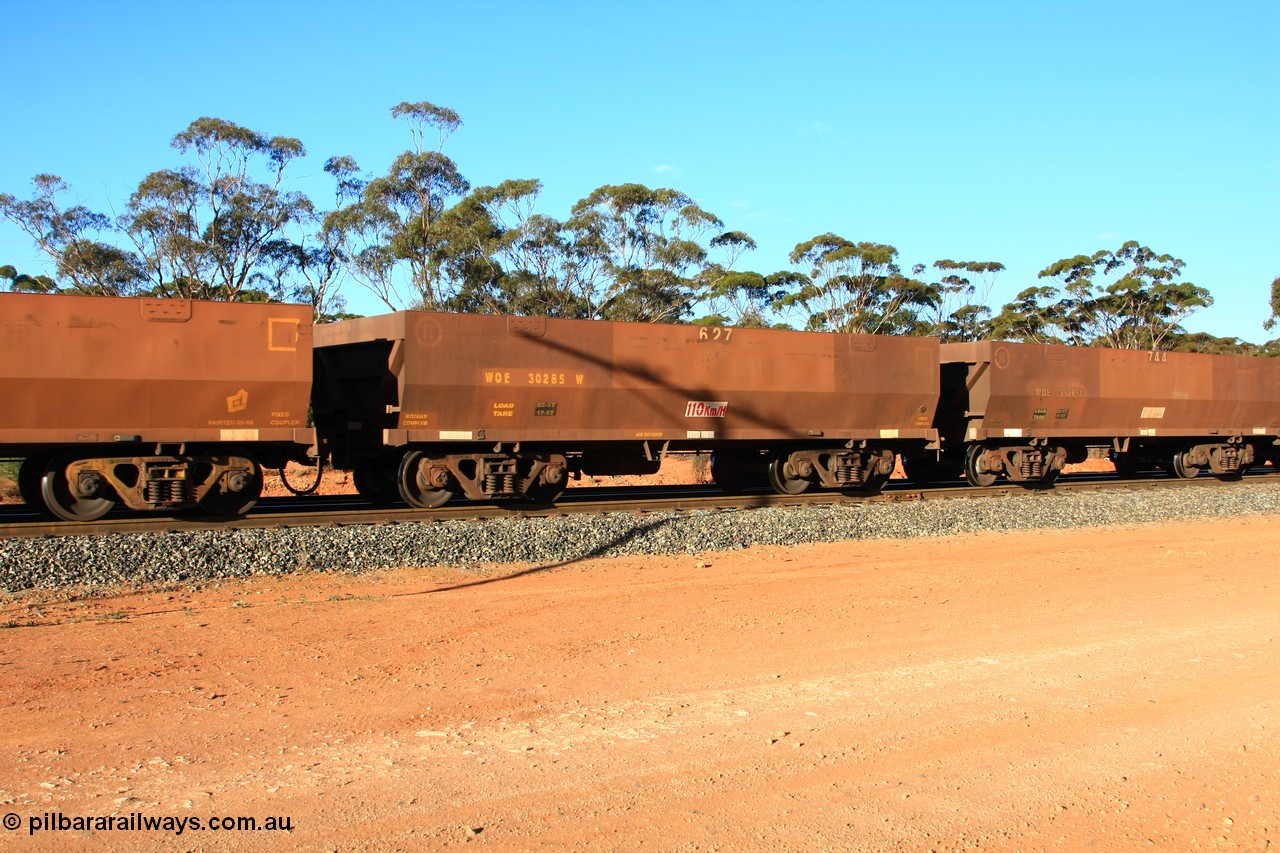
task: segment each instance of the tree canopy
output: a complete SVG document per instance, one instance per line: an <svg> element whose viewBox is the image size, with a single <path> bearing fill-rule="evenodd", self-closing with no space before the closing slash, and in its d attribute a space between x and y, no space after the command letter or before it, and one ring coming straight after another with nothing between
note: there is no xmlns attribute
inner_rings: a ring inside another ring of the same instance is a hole
<svg viewBox="0 0 1280 853"><path fill-rule="evenodd" d="M992 322L992 332L996 338L1086 346L1090 345L1135 349L1171 349L1188 341L1181 322L1197 310L1213 304L1209 291L1190 282L1178 281L1185 263L1169 254L1159 254L1135 241L1127 241L1118 248L1062 259L1041 270L1039 277L1061 280L1061 287L1045 286L1026 288Z"/></svg>
<svg viewBox="0 0 1280 853"><path fill-rule="evenodd" d="M1274 327L1278 320L1280 322L1280 275L1271 283L1270 304L1272 314L1263 326L1269 330Z"/></svg>
<svg viewBox="0 0 1280 853"><path fill-rule="evenodd" d="M994 261L959 261L944 259L933 262L932 266L941 279L932 286L935 298L925 331L937 336L946 342L960 342L980 340L989 336L992 331L989 302L996 278L1006 269L1002 263ZM922 265L914 269L917 275L926 271Z"/></svg>
<svg viewBox="0 0 1280 853"><path fill-rule="evenodd" d="M31 199L21 200L8 193L0 194L0 215L16 225L31 237L37 248L52 260L57 278L63 280L69 288L81 293L100 295L128 295L140 289L147 279L142 258L108 241L115 227L107 215L92 211L82 205L63 207L59 198L70 190L59 176L41 173L31 180L34 190ZM48 276L19 276L6 276L14 288L44 292L58 289Z"/></svg>
<svg viewBox="0 0 1280 853"><path fill-rule="evenodd" d="M632 183L604 184L573 204L564 220L538 211L542 181L521 177L475 188L444 149L463 123L457 111L427 101L402 102L390 107L389 118L407 130L407 147L380 173L366 173L349 154L330 155L322 167L333 186L331 201L319 204L294 188L306 147L297 138L268 135L219 118L199 117L170 140L180 162L145 175L114 218L67 200L72 190L55 174L36 175L28 199L0 192L0 216L24 231L52 266L48 272L0 266L0 284L11 290L243 300L285 299L310 303L319 321L346 316L343 288L364 287L389 308L539 315L572 318L798 328L839 333L929 334L947 341L998 339L1135 348L1274 352L1241 341L1187 333L1181 323L1213 300L1206 288L1181 280L1185 262L1129 239L1118 247L1062 258L1038 272L1043 283L1027 286L996 312L990 298L1003 262L944 259L905 266L895 245L825 232L795 245L787 269L760 272L747 262L757 243L678 189ZM1269 330L1280 320L1279 277L1271 283Z"/></svg>
<svg viewBox="0 0 1280 853"><path fill-rule="evenodd" d="M935 305L939 298L936 289L918 280L903 275L897 263L898 250L890 245L864 241L856 243L833 233L825 233L797 245L790 254L790 263L803 268L784 278L785 292L776 302L783 309L802 307L808 314L807 329L870 334L909 334L918 331L922 309Z"/></svg>

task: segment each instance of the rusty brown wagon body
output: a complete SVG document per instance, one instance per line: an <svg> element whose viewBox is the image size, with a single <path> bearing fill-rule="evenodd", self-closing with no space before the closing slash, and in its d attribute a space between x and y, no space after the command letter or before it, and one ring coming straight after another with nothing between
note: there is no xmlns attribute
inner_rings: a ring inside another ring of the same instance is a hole
<svg viewBox="0 0 1280 853"><path fill-rule="evenodd" d="M401 497L414 505L437 505L459 490L474 498L522 494L537 499L552 499L572 474L652 473L664 452L713 451L712 476L732 488L766 476L782 491L799 492L814 484L832 488L876 488L891 472L895 450L922 447L937 436L932 429L938 377L937 340L672 325L403 312L316 327L316 420L339 465L354 467L361 490L375 498Z"/></svg>
<svg viewBox="0 0 1280 853"><path fill-rule="evenodd" d="M0 454L25 458L19 482L28 503L43 504L62 518L87 519L100 515L118 500L135 509L174 509L199 505L223 515L245 511L261 489L261 464L304 458L315 437L307 422L312 367L310 307L293 305L201 302L182 300L0 293Z"/></svg>
<svg viewBox="0 0 1280 853"><path fill-rule="evenodd" d="M1236 477L1251 465L1275 457L1280 427L1280 360L1253 357L987 342L941 345L942 379L939 420L945 450L954 465L962 464L971 483L990 483L1000 474L1022 482L1051 481L1066 462L1083 460L1089 446L1107 446L1119 472L1129 475L1142 467L1163 466L1182 476L1194 476L1205 470L1224 477Z"/></svg>

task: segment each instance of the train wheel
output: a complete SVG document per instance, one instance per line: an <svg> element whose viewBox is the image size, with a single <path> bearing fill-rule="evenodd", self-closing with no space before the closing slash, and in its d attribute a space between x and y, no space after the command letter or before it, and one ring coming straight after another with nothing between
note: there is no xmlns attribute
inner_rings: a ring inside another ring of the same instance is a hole
<svg viewBox="0 0 1280 853"><path fill-rule="evenodd" d="M880 493L891 478L891 474L874 473L867 476L863 484L856 489L856 491L866 493Z"/></svg>
<svg viewBox="0 0 1280 853"><path fill-rule="evenodd" d="M762 460L758 455L727 452L713 452L709 465L712 480L720 489L728 493L739 493L749 486L760 483L760 473L759 466Z"/></svg>
<svg viewBox="0 0 1280 853"><path fill-rule="evenodd" d="M388 476L384 466L376 462L365 462L365 464L354 466L351 472L351 482L355 485L357 493L375 506L388 506L399 500L399 490L396 486L396 472Z"/></svg>
<svg viewBox="0 0 1280 853"><path fill-rule="evenodd" d="M535 504L553 504L565 491L565 483L552 483L540 482L530 486L524 494L525 499Z"/></svg>
<svg viewBox="0 0 1280 853"><path fill-rule="evenodd" d="M76 459L70 455L53 459L46 465L40 481L40 495L46 508L57 517L69 521L88 522L102 517L115 506L116 501L105 496L110 490L102 478L94 475L80 479L78 492L73 493L67 477L67 469Z"/></svg>
<svg viewBox="0 0 1280 853"><path fill-rule="evenodd" d="M798 495L804 493L812 484L811 480L793 471L789 471L790 466L787 454L781 454L771 459L767 465L768 482L778 494Z"/></svg>
<svg viewBox="0 0 1280 853"><path fill-rule="evenodd" d="M403 500L411 506L419 508L436 508L448 502L454 495L454 491L439 485L434 485L425 481L420 463L427 458L425 454L415 451L405 455L400 463L397 476L398 489Z"/></svg>
<svg viewBox="0 0 1280 853"><path fill-rule="evenodd" d="M982 460L986 450L981 445L972 445L966 450L965 465L965 477L971 485L979 487L988 487L994 485L998 477L996 472L985 470L982 466Z"/></svg>
<svg viewBox="0 0 1280 853"><path fill-rule="evenodd" d="M1183 452L1174 453L1173 460L1173 468L1174 472L1179 478L1186 479L1191 479L1196 477L1200 474L1202 469L1188 463L1188 454Z"/></svg>
<svg viewBox="0 0 1280 853"><path fill-rule="evenodd" d="M518 479L521 484L523 498L533 503L545 505L553 504L564 492L568 484L569 466L566 458L559 454L534 454L518 457L519 475Z"/></svg>
<svg viewBox="0 0 1280 853"><path fill-rule="evenodd" d="M49 461L48 457L38 456L32 456L24 459L19 471L17 485L21 496L25 504L30 508L43 512L47 509L42 498L41 487L41 481Z"/></svg>
<svg viewBox="0 0 1280 853"><path fill-rule="evenodd" d="M359 495L374 505L381 507L389 506L400 500L398 484L398 470L395 463L384 460L374 460L365 462L354 467L352 474L353 483Z"/></svg>
<svg viewBox="0 0 1280 853"><path fill-rule="evenodd" d="M237 518L247 514L261 496L264 478L261 467L257 461L237 451L215 451L211 455L240 460L244 463L236 467L249 470L234 471L223 475L220 481L198 501L197 507L205 514L219 518Z"/></svg>

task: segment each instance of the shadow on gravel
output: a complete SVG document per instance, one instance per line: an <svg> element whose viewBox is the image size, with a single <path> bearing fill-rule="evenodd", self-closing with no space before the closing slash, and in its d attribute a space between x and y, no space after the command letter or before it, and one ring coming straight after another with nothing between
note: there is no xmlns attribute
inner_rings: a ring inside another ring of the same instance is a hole
<svg viewBox="0 0 1280 853"><path fill-rule="evenodd" d="M672 519L664 517L634 528L610 541L601 544L581 555L570 559L533 567L506 575L486 578L429 590L425 594L433 594L459 590L510 580L567 566L590 559L605 556L613 549L624 545L668 524Z"/></svg>

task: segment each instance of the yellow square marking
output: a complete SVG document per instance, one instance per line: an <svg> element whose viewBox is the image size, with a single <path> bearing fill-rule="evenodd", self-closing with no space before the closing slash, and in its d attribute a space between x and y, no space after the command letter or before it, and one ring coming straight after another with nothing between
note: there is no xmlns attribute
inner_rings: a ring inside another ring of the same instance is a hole
<svg viewBox="0 0 1280 853"><path fill-rule="evenodd" d="M268 350L275 352L297 352L301 319L291 318L274 318L268 318Z"/></svg>

